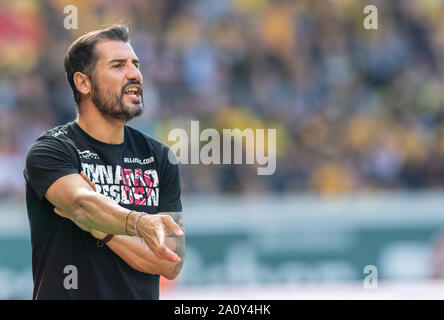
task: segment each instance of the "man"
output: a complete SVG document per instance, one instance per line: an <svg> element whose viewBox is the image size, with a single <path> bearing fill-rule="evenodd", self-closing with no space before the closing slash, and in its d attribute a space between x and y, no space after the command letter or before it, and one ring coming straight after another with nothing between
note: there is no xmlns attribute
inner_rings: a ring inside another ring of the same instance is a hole
<svg viewBox="0 0 444 320"><path fill-rule="evenodd" d="M139 62L129 42L128 30L125 26L115 25L105 29L91 32L77 39L67 51L64 62L67 78L73 92L78 111L77 119L71 123L51 129L38 138L28 151L24 173L26 184L26 197L31 236L34 286L33 299L159 299L159 275L173 280L181 270L185 252L184 228L181 214L180 185L177 165L168 161L169 147L124 124L130 120L143 112L142 76L139 67Z"/></svg>

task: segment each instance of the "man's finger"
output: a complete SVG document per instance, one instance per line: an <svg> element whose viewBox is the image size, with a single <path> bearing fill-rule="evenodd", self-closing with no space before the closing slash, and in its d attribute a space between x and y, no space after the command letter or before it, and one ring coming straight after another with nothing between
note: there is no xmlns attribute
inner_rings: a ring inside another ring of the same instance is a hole
<svg viewBox="0 0 444 320"><path fill-rule="evenodd" d="M152 251L156 256L159 259L179 263L181 260L177 255L168 248L165 246L166 237L163 223L159 223L156 227L156 231L157 241L148 243L148 241L145 241Z"/></svg>
<svg viewBox="0 0 444 320"><path fill-rule="evenodd" d="M163 258L161 259L167 260L173 262L179 263L182 260L176 254L164 245L162 247L158 249L159 255Z"/></svg>
<svg viewBox="0 0 444 320"><path fill-rule="evenodd" d="M160 247L160 248L165 245L165 231L163 225L164 224L158 224L156 228L158 240L158 247Z"/></svg>
<svg viewBox="0 0 444 320"><path fill-rule="evenodd" d="M165 215L163 215L162 218L162 222L177 236L183 236L184 234L179 225L175 223L171 216Z"/></svg>

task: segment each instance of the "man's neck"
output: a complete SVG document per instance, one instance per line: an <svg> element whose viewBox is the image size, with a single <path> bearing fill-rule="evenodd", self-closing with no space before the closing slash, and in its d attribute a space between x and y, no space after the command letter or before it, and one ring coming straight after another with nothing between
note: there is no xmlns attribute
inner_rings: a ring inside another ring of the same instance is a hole
<svg viewBox="0 0 444 320"><path fill-rule="evenodd" d="M82 108L82 112L78 114L76 121L79 126L89 135L95 139L102 142L110 144L120 144L124 142L124 127L125 123L121 121L116 120L112 120L106 119L94 106L93 108L89 107L90 108Z"/></svg>

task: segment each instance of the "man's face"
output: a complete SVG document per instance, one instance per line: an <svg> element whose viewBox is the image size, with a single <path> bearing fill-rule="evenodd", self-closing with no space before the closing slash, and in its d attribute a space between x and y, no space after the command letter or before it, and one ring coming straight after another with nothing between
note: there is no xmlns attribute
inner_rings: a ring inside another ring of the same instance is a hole
<svg viewBox="0 0 444 320"><path fill-rule="evenodd" d="M139 69L139 62L131 46L127 43L119 41L102 41L96 44L95 50L99 57L95 67L94 75L92 80L91 98L98 109L106 118L118 120L126 122L137 116L141 115L144 109L142 87L143 82L141 73Z"/></svg>

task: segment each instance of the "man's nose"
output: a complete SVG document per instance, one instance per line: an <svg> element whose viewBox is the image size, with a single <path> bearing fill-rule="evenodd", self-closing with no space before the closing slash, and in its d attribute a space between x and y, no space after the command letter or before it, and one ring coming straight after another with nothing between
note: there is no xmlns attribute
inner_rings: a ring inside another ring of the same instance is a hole
<svg viewBox="0 0 444 320"><path fill-rule="evenodd" d="M137 67L133 66L131 66L126 74L126 75L127 80L135 80L141 83L142 83L142 76L140 71Z"/></svg>

